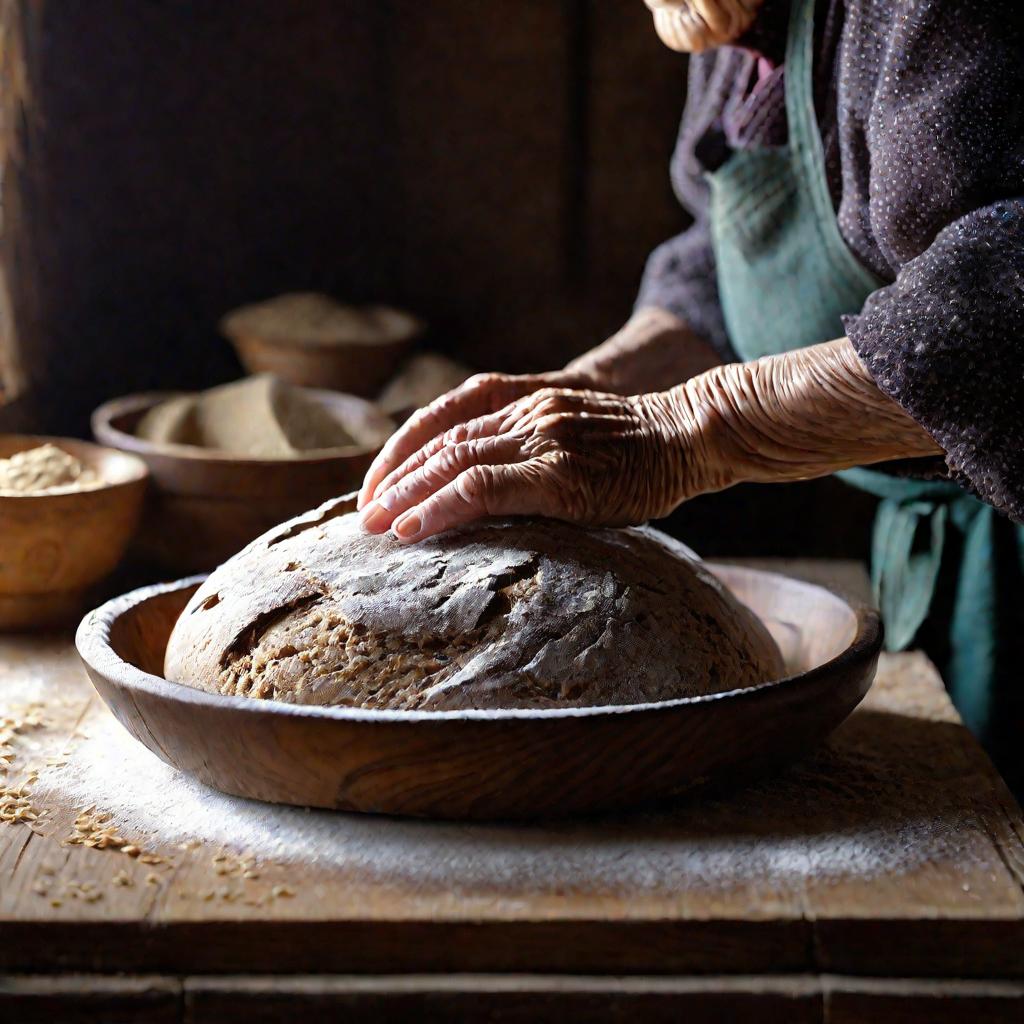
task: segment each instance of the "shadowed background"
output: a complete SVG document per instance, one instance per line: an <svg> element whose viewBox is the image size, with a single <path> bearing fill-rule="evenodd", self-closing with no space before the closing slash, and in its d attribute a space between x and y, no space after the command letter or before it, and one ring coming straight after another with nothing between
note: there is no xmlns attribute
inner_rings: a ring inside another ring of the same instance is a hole
<svg viewBox="0 0 1024 1024"><path fill-rule="evenodd" d="M627 318L647 252L687 223L670 190L667 167L685 94L685 60L660 46L641 0L248 0L244 5L223 0L5 0L3 10L4 115L2 264L7 296L3 316L8 382L17 384L17 400L0 409L0 427L85 435L90 411L105 398L151 388L197 388L236 377L241 370L214 325L223 311L285 290L313 288L353 301L379 300L410 308L432 323L432 344L480 368L522 371L552 368L601 340ZM872 500L830 482L743 489L697 501L674 515L671 527L707 553L864 555Z"/></svg>

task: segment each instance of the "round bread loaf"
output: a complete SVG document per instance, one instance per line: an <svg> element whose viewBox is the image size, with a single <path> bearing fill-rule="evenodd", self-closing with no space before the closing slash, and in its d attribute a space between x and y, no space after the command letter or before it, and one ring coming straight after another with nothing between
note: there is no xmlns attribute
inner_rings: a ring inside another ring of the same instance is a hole
<svg viewBox="0 0 1024 1024"><path fill-rule="evenodd" d="M712 576L686 547L651 528L586 530L546 519L479 523L412 546L401 546L389 535L368 535L342 498L269 531L215 571L195 593L174 627L166 652L165 677L208 691L305 704L410 710L552 707L629 704L720 692L780 678L784 669L779 651L762 623Z"/></svg>

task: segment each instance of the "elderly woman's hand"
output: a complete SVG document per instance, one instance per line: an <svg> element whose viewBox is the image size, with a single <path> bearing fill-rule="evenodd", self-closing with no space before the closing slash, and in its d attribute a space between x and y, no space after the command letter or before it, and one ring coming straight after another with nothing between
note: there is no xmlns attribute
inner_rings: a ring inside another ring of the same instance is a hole
<svg viewBox="0 0 1024 1024"><path fill-rule="evenodd" d="M692 435L668 393L625 398L596 392L546 388L497 410L445 431L405 461L377 486L377 496L363 508L363 524L372 533L391 529L401 541L417 541L483 516L525 514L546 516L588 525L628 525L665 514L692 492L706 488L698 479L699 454L691 449Z"/></svg>
<svg viewBox="0 0 1024 1024"><path fill-rule="evenodd" d="M515 400L546 388L585 388L594 386L592 377L582 372L554 371L549 373L525 375L512 375L501 373L483 373L474 375L459 386L418 411L390 438L376 458L367 473L358 498L358 508L362 508L379 492L382 481L431 440L453 427L497 411Z"/></svg>
<svg viewBox="0 0 1024 1024"><path fill-rule="evenodd" d="M547 388L441 432L378 482L363 509L363 523L372 533L392 529L400 540L412 542L486 515L539 514L587 525L626 525L663 515L685 499L742 481L806 480L852 466L942 453L932 437L878 389L846 338L747 363L718 366L669 391L626 397L595 392Z"/></svg>
<svg viewBox="0 0 1024 1024"><path fill-rule="evenodd" d="M363 508L378 492L382 481L423 446L453 426L496 412L516 400L546 388L590 390L626 395L660 390L689 378L721 361L715 352L672 313L655 307L646 307L636 312L617 333L561 370L546 373L516 376L499 373L481 373L413 415L384 447L371 466L359 495L359 508Z"/></svg>

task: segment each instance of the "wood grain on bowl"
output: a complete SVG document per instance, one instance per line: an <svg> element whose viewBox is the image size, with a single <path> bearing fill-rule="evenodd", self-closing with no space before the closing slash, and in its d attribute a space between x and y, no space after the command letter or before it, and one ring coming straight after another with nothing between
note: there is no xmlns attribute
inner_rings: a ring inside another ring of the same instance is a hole
<svg viewBox="0 0 1024 1024"><path fill-rule="evenodd" d="M81 613L80 603L83 590L109 574L119 563L138 524L148 475L145 463L133 455L79 440L31 435L0 435L0 459L45 444L54 444L94 471L103 484L78 491L0 495L0 629L17 629L55 624Z"/></svg>
<svg viewBox="0 0 1024 1024"><path fill-rule="evenodd" d="M851 606L825 589L769 573L727 566L709 566L737 596L763 618L787 658L787 679L704 697L616 707L494 711L409 712L310 707L210 694L166 681L160 675L167 638L198 579L132 592L89 614L78 631L78 648L95 687L122 724L139 740L167 762L228 793L266 801L379 813L454 818L500 819L569 815L638 805L668 798L711 780L742 777L794 759L832 731L854 708L870 686L882 641L877 612Z"/></svg>
<svg viewBox="0 0 1024 1024"><path fill-rule="evenodd" d="M386 306L348 307L317 293L294 293L234 310L220 320L220 331L231 341L241 362L250 373L270 373L290 383L310 387L325 387L369 398L376 396L394 374L416 340L424 333L424 324L411 314Z"/></svg>
<svg viewBox="0 0 1024 1024"><path fill-rule="evenodd" d="M312 390L308 394L328 407L362 441L351 447L312 451L292 459L266 459L229 455L192 446L154 443L137 437L133 431L147 411L171 395L155 392L124 397L104 404L93 413L92 426L96 438L104 444L139 456L149 468L153 485L144 512L144 528L138 536L138 555L180 573L211 570L271 527L358 485L374 456L395 427L393 421L368 402L351 395Z"/></svg>

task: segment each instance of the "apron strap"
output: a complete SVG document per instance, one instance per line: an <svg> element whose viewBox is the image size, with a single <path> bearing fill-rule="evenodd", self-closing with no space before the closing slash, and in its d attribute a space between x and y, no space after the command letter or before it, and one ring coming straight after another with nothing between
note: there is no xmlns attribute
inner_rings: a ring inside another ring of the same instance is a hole
<svg viewBox="0 0 1024 1024"><path fill-rule="evenodd" d="M908 647L929 612L939 574L945 542L948 511L945 506L926 501L884 498L878 506L874 524L872 550L872 585L885 625L885 646L888 651L901 651Z"/></svg>
<svg viewBox="0 0 1024 1024"><path fill-rule="evenodd" d="M996 545L995 534L998 516L992 507L977 501L950 509L952 516L964 532L964 544L950 629L951 658L946 675L952 699L966 724L977 733L983 731L990 721L993 690L997 676L997 652L1001 642L1006 643L1007 638L999 635L1007 623L998 606L998 584L1001 569L996 563ZM1016 530L1018 542L1021 536L1019 526Z"/></svg>
<svg viewBox="0 0 1024 1024"><path fill-rule="evenodd" d="M828 185L823 146L814 103L813 68L815 34L814 29L816 0L794 0L788 31L785 62L785 93L789 146L795 157L793 163L802 191L810 198L814 212L814 220L823 243L822 250L832 267L832 276L846 282L866 296L881 286L881 282L858 260L841 234Z"/></svg>

